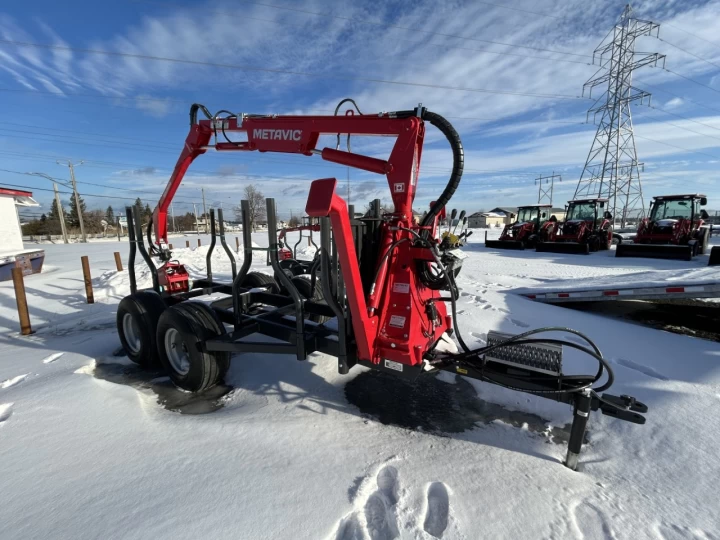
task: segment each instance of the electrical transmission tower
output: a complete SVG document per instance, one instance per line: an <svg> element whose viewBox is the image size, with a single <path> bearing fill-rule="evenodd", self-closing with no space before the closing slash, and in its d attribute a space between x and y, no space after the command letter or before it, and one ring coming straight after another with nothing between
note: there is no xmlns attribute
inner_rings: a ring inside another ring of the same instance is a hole
<svg viewBox="0 0 720 540"><path fill-rule="evenodd" d="M543 199L547 199L547 202L552 205L553 199L554 182L556 177L560 183L562 180L561 175L557 174L555 174L553 170L553 175L545 176L540 175L535 181L539 188L538 191L538 204L543 203ZM545 181L545 188L543 188L543 181Z"/></svg>
<svg viewBox="0 0 720 540"><path fill-rule="evenodd" d="M591 79L586 82L583 88L583 95L588 89L590 94L596 86L606 86L606 90L595 102L588 112L588 119L592 114L594 119L601 115L596 134L575 192L575 199L586 197L603 197L609 200L608 209L624 228L630 214L640 211L640 215L644 215L645 209L640 179L640 166L637 157L630 107L631 102L650 102L650 93L632 87L632 74L636 69L662 61L664 67L665 56L657 53L635 53L635 40L642 36L658 36L659 24L634 18L632 9L628 3L617 24L593 54L593 64L598 58L600 68Z"/></svg>

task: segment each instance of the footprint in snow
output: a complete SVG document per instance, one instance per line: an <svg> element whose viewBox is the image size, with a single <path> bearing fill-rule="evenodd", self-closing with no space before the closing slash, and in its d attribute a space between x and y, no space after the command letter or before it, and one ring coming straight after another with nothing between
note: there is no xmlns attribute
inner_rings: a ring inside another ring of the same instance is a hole
<svg viewBox="0 0 720 540"><path fill-rule="evenodd" d="M13 409L13 403L7 403L5 404L0 404L0 425L6 421L12 415Z"/></svg>
<svg viewBox="0 0 720 540"><path fill-rule="evenodd" d="M61 353L55 353L48 356L42 361L44 364L48 364L53 362L60 358L65 353L59 352Z"/></svg>
<svg viewBox="0 0 720 540"><path fill-rule="evenodd" d="M670 379L662 374L649 367L630 360L619 358L615 360L617 364L621 365L628 368L639 372L647 376L661 380L666 381Z"/></svg>
<svg viewBox="0 0 720 540"><path fill-rule="evenodd" d="M377 476L377 489L369 495L361 511L356 511L340 521L336 535L334 540L364 540L368 537L372 540L393 540L399 537L400 532L397 524L396 509L400 501L398 472L395 467L387 465L381 469ZM449 499L448 490L442 482L432 482L427 491L427 502L423 526L423 530L434 538L441 538L448 526L449 514Z"/></svg>
<svg viewBox="0 0 720 540"><path fill-rule="evenodd" d="M528 328L531 326L530 325L524 322L517 319L509 318L508 317L509 322L510 322L514 325L521 328Z"/></svg>
<svg viewBox="0 0 720 540"><path fill-rule="evenodd" d="M16 385L20 383L26 379L30 374L23 374L10 379L8 379L0 383L0 389L6 389Z"/></svg>
<svg viewBox="0 0 720 540"><path fill-rule="evenodd" d="M588 502L582 502L573 508L571 514L571 520L575 533L576 538L583 540L586 538L597 538L614 539L615 535L610 527L608 519L604 512Z"/></svg>

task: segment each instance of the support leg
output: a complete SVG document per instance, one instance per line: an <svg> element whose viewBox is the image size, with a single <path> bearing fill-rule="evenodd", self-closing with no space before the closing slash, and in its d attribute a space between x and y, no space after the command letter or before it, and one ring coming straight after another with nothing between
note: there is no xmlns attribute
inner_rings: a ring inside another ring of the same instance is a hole
<svg viewBox="0 0 720 540"><path fill-rule="evenodd" d="M579 456L582 446L591 407L591 398L589 390L578 394L575 401L573 420L565 465L572 470L577 470Z"/></svg>

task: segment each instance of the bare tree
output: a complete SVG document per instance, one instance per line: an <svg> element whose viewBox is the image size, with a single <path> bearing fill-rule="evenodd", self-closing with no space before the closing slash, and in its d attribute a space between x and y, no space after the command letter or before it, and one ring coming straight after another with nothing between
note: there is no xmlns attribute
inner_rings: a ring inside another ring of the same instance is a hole
<svg viewBox="0 0 720 540"><path fill-rule="evenodd" d="M252 229L255 230L256 224L260 221L264 221L266 217L266 209L265 198L262 192L252 184L250 184L244 187L244 199L249 202L249 217ZM237 206L235 209L236 218L240 221L242 220L242 213L241 206Z"/></svg>

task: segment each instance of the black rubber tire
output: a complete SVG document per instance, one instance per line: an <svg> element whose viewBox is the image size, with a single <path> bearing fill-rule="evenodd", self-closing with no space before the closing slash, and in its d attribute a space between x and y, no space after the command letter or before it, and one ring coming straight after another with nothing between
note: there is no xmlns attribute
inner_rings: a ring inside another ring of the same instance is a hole
<svg viewBox="0 0 720 540"><path fill-rule="evenodd" d="M623 243L623 239L620 235L613 233L612 245L613 244L617 246Z"/></svg>
<svg viewBox="0 0 720 540"><path fill-rule="evenodd" d="M587 243L590 252L596 252L600 250L601 248L601 244L602 244L600 240L597 236L593 235L592 235L587 239Z"/></svg>
<svg viewBox="0 0 720 540"><path fill-rule="evenodd" d="M156 331L159 319L166 309L166 305L159 294L152 290L138 292L123 298L119 303L116 316L117 331L122 345L127 354L128 358L137 364L145 368L153 368L159 366L158 355L158 349L156 343ZM138 331L139 343L138 347L130 345L125 335L123 321L126 315L132 318Z"/></svg>
<svg viewBox="0 0 720 540"><path fill-rule="evenodd" d="M285 271L287 276L291 277L298 274L298 267L300 267L299 273L304 273L300 264L297 260L293 259L287 259L279 261L279 265L282 270Z"/></svg>
<svg viewBox="0 0 720 540"><path fill-rule="evenodd" d="M708 249L709 233L710 232L708 228L701 228L698 232L698 248L697 253L702 254L706 253Z"/></svg>
<svg viewBox="0 0 720 540"><path fill-rule="evenodd" d="M305 275L294 276L291 280L301 295L306 299L318 302L322 302L323 298L322 286L319 278L316 278L314 292L311 287L312 283L310 274L303 274ZM325 323L333 317L314 314L310 314L307 318L311 321L319 323Z"/></svg>
<svg viewBox="0 0 720 540"><path fill-rule="evenodd" d="M280 288L274 277L258 272L249 272L245 277L241 283L241 287L248 288L264 287L268 286L268 292L275 294L280 293Z"/></svg>
<svg viewBox="0 0 720 540"><path fill-rule="evenodd" d="M599 237L600 243L600 250L608 250L611 248L613 239L612 227L610 227L602 232L604 236ZM602 242L602 238L606 238L606 241Z"/></svg>
<svg viewBox="0 0 720 540"><path fill-rule="evenodd" d="M531 249L535 249L536 246L539 240L539 235L535 234L533 234L529 236L529 237L526 244L526 248Z"/></svg>
<svg viewBox="0 0 720 540"><path fill-rule="evenodd" d="M225 327L215 311L207 303L195 301L188 301L177 305L185 310L190 311L201 323L206 328L212 331L217 335L225 335L227 332ZM224 378L230 366L231 354L225 356L218 356L217 358L220 371L220 379Z"/></svg>
<svg viewBox="0 0 720 540"><path fill-rule="evenodd" d="M220 333L214 323L207 320L206 314L198 315L200 308L195 306L193 302L184 302L167 309L161 316L158 324L156 336L160 361L175 385L184 390L192 392L201 392L213 387L221 380L229 365L230 357L230 352L206 352L201 349L202 342L225 333L224 326ZM169 359L165 347L165 335L172 329L176 330L189 357L189 368L186 374L175 369Z"/></svg>

